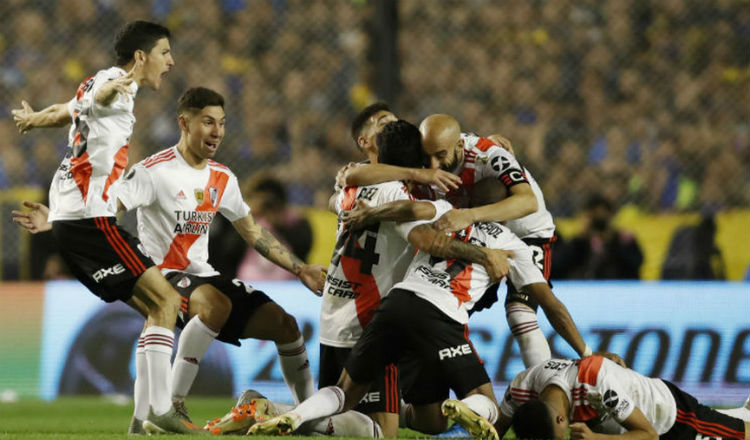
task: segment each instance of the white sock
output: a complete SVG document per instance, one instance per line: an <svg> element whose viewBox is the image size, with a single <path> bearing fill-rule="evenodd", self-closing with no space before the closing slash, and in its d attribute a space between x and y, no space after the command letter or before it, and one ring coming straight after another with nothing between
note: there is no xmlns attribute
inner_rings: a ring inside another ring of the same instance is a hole
<svg viewBox="0 0 750 440"><path fill-rule="evenodd" d="M290 414L295 414L301 418L301 423L333 415L339 413L343 409L345 401L345 394L343 390L336 386L329 386L320 389L307 399L298 405Z"/></svg>
<svg viewBox="0 0 750 440"><path fill-rule="evenodd" d="M173 400L183 400L187 395L197 375L199 368L199 363L218 334L209 328L200 320L199 316L195 315L185 326L179 338L178 343L177 352L172 369L172 396Z"/></svg>
<svg viewBox="0 0 750 440"><path fill-rule="evenodd" d="M381 427L371 418L361 413L354 411L348 411L343 413L310 421L305 425L300 428L300 432L307 436L312 433L338 437L377 438L383 438Z"/></svg>
<svg viewBox="0 0 750 440"><path fill-rule="evenodd" d="M290 343L280 344L276 344L283 377L285 382L292 393L295 403L300 403L312 395L314 391L314 385L303 337L301 336L295 341Z"/></svg>
<svg viewBox="0 0 750 440"><path fill-rule="evenodd" d="M171 397L170 364L174 341L174 333L170 330L166 328L155 326L149 326L144 333L144 346L147 362L148 375L149 403L155 415L162 415L169 411L172 406Z"/></svg>
<svg viewBox="0 0 750 440"><path fill-rule="evenodd" d="M528 368L551 358L551 353L550 348L546 339L538 324L536 313L531 309L525 306L518 305L514 305L506 308L506 318L511 331L518 343L521 355L524 365Z"/></svg>
<svg viewBox="0 0 750 440"><path fill-rule="evenodd" d="M138 339L138 345L136 351L136 375L134 389L134 417L139 420L143 421L147 418L149 410L149 394L148 365L145 350L145 346L143 334Z"/></svg>
<svg viewBox="0 0 750 440"><path fill-rule="evenodd" d="M746 422L750 422L750 409L743 406L738 408L728 409L721 409L716 411L735 418L740 419Z"/></svg>
<svg viewBox="0 0 750 440"><path fill-rule="evenodd" d="M496 404L493 400L486 396L481 394L475 394L460 400L464 403L474 412L478 415L488 420L492 424L494 425L498 417L498 409Z"/></svg>

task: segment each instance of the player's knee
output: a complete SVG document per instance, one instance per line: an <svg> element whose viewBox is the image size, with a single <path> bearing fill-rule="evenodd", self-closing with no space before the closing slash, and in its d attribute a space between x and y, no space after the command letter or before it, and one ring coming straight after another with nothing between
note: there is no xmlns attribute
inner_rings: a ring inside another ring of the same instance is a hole
<svg viewBox="0 0 750 440"><path fill-rule="evenodd" d="M215 289L202 286L192 293L190 300L189 311L191 316L198 316L203 323L212 330L218 332L222 329L227 321L232 310L232 304L230 299L225 295Z"/></svg>
<svg viewBox="0 0 750 440"><path fill-rule="evenodd" d="M276 342L289 342L297 340L301 335L295 318L291 315L283 311L278 318L279 323L278 326L278 333Z"/></svg>

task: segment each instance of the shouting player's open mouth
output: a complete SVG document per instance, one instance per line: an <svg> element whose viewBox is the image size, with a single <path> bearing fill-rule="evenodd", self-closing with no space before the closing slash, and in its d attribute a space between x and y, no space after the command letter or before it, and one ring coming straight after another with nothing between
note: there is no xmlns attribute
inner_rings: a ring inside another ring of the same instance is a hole
<svg viewBox="0 0 750 440"><path fill-rule="evenodd" d="M206 141L205 140L204 145L209 151L214 152L217 150L219 143L219 141Z"/></svg>

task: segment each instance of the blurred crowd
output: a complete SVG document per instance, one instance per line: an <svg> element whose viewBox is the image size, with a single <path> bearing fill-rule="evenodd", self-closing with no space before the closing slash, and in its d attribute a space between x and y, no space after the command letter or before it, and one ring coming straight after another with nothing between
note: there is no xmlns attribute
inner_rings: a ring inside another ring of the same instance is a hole
<svg viewBox="0 0 750 440"><path fill-rule="evenodd" d="M522 161L541 183L552 214L566 217L582 209L593 191L600 191L618 206L631 202L651 211L703 209L717 210L732 206L747 206L750 201L750 138L747 125L750 118L750 4L746 1L719 0L710 3L697 0L625 1L575 0L533 1L410 1L400 2L400 33L403 91L399 106L415 117L438 110L452 113L467 127L479 133L500 132L520 146Z"/></svg>
<svg viewBox="0 0 750 440"><path fill-rule="evenodd" d="M400 79L392 106L400 116L417 123L429 113L452 113L465 129L482 134L500 133L513 141L517 154L542 185L549 210L557 217L582 213L593 196L602 196L616 209L629 203L651 212L702 210L709 213L750 204L750 87L750 4L745 0L630 0L626 1L574 0L382 0L398 9L396 38L399 60L394 66ZM131 142L130 163L174 144L179 136L175 119L176 99L189 86L208 86L227 96L227 132L217 157L244 180L262 170L284 183L290 205L325 207L338 167L362 159L348 135L348 125L357 111L378 98L375 88L382 70L374 42L388 37L376 16L378 0L4 0L0 6L0 191L28 185L46 188L67 147L63 129L39 130L19 137L9 113L25 99L36 109L70 99L80 81L113 62L112 44L115 30L135 18L159 21L170 27L176 66L157 91L139 92L135 111L138 122Z"/></svg>

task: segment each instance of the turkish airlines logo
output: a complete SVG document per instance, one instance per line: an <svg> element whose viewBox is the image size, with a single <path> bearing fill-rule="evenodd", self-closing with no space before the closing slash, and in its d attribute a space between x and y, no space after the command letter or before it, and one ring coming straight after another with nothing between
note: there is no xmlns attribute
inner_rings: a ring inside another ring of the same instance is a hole
<svg viewBox="0 0 750 440"><path fill-rule="evenodd" d="M445 358L449 358L449 359L473 353L472 352L471 348L468 343L463 345L447 348L439 350L438 354L439 356L439 360L443 360Z"/></svg>

